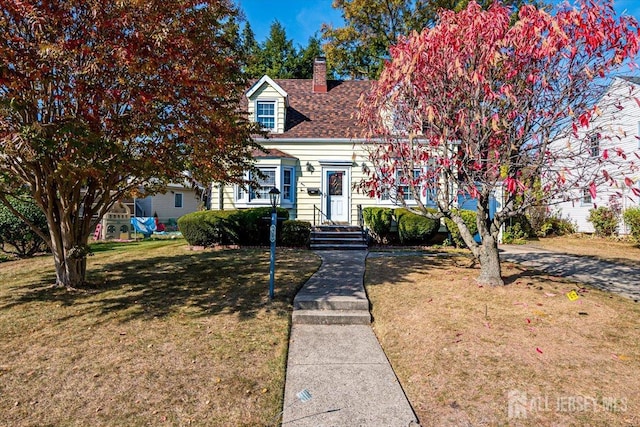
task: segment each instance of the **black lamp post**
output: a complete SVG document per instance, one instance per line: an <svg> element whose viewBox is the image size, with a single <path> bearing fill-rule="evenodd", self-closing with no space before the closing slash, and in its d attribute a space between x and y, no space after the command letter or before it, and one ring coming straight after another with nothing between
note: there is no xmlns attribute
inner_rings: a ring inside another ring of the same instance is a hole
<svg viewBox="0 0 640 427"><path fill-rule="evenodd" d="M279 201L280 192L277 188L273 187L269 192L270 201L272 209L270 231L270 271L269 294L269 300L272 300L274 296L275 266L276 233L277 221L277 212L276 208Z"/></svg>

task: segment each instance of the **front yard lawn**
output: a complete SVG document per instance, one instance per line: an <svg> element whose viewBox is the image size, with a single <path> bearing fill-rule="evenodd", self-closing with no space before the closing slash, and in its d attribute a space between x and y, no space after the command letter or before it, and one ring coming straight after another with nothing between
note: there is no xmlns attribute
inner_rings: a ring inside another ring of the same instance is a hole
<svg viewBox="0 0 640 427"><path fill-rule="evenodd" d="M503 287L479 287L474 280L479 271L467 267L469 259L458 254L411 256L387 256L368 257L365 283L372 305L375 332L422 424L426 426L550 426L554 425L595 426L640 426L640 305L626 298L579 286L559 278L536 274L514 264L505 264L503 271L507 284ZM572 290L578 291L579 299L572 301L565 295Z"/></svg>
<svg viewBox="0 0 640 427"><path fill-rule="evenodd" d="M92 290L72 292L50 288L54 280L53 263L49 256L0 264L0 404L1 424L15 426L38 425L116 426L169 425L271 425L281 408L292 298L297 290L319 267L320 259L308 251L278 251L276 274L276 299L270 304L268 298L269 250L258 249L193 252L188 249L184 240L95 245L88 267Z"/></svg>

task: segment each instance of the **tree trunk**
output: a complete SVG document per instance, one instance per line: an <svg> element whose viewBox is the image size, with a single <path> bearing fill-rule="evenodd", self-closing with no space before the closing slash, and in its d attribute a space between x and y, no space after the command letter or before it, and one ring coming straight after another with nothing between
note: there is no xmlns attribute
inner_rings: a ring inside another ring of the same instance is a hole
<svg viewBox="0 0 640 427"><path fill-rule="evenodd" d="M81 288L85 283L87 259L89 248L86 243L88 239L88 234L84 236L73 227L62 227L57 224L57 226L50 226L51 248L54 259L56 274L56 286L68 288Z"/></svg>
<svg viewBox="0 0 640 427"><path fill-rule="evenodd" d="M480 265L480 275L477 280L477 282L484 285L499 286L505 285L501 275L501 266L497 242L496 238L490 234L481 236L482 240L478 253L478 258Z"/></svg>

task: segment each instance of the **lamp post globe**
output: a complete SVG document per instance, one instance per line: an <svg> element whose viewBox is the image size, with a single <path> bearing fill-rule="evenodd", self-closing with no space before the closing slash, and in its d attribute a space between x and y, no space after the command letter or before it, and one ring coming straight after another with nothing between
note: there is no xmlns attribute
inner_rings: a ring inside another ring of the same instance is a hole
<svg viewBox="0 0 640 427"><path fill-rule="evenodd" d="M273 187L269 192L270 202L272 209L275 210L278 204L279 200L280 191L277 188Z"/></svg>

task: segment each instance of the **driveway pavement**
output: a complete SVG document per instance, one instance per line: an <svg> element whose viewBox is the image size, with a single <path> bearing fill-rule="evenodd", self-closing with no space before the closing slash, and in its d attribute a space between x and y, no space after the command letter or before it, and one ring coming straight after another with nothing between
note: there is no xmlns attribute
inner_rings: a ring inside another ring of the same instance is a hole
<svg viewBox="0 0 640 427"><path fill-rule="evenodd" d="M637 302L640 301L640 266L637 268L617 263L600 260L591 257L571 255L545 250L526 245L500 245L500 252L501 260L518 263L552 275L563 277L592 286L596 288L626 296Z"/></svg>

